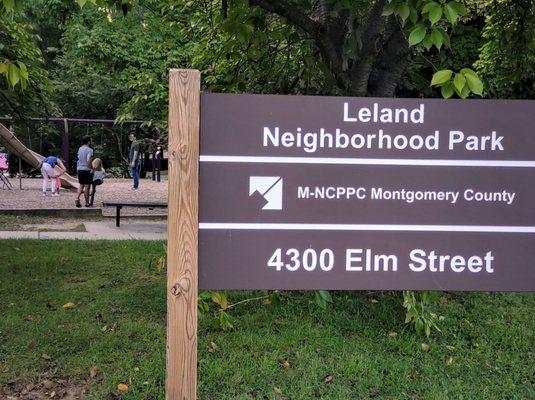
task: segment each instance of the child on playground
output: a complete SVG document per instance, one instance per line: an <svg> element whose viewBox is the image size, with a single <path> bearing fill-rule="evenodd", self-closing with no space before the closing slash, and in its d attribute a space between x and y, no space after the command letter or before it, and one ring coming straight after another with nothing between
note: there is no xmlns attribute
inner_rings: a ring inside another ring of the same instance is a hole
<svg viewBox="0 0 535 400"><path fill-rule="evenodd" d="M96 190L96 186L101 185L103 182L105 175L105 169L103 168L103 164L100 158L95 158L92 162L91 166L93 171L92 178L92 188L90 198L90 205L93 206L94 197Z"/></svg>

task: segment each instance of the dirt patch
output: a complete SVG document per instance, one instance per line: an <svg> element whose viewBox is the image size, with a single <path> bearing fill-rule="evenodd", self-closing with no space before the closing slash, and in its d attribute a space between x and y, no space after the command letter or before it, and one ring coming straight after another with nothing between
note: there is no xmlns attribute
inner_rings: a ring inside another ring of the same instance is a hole
<svg viewBox="0 0 535 400"><path fill-rule="evenodd" d="M87 231L84 224L78 219L56 218L35 216L13 215L0 215L0 231L29 231L52 232L85 232Z"/></svg>
<svg viewBox="0 0 535 400"><path fill-rule="evenodd" d="M52 379L44 378L36 383L19 380L11 381L0 387L0 400L33 400L44 399L67 400L72 400L83 399L90 385L90 381L74 383L64 379Z"/></svg>

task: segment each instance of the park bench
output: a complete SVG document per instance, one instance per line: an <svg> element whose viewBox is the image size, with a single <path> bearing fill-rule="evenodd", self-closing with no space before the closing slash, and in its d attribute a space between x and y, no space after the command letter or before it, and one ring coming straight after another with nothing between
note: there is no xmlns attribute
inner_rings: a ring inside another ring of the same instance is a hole
<svg viewBox="0 0 535 400"><path fill-rule="evenodd" d="M121 208L126 207L147 208L150 210L157 208L167 208L167 203L145 202L103 202L103 207L116 207L116 227L120 227Z"/></svg>

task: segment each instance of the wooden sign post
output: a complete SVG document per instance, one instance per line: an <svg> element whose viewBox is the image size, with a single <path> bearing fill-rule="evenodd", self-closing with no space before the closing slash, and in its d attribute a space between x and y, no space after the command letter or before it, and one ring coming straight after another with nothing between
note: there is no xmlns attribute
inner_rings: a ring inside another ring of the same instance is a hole
<svg viewBox="0 0 535 400"><path fill-rule="evenodd" d="M199 138L200 98L200 73L196 70L185 70L171 69L170 73L169 90L169 150L168 233L167 325L167 363L166 400L196 400L197 360L197 308L198 286L198 226Z"/></svg>

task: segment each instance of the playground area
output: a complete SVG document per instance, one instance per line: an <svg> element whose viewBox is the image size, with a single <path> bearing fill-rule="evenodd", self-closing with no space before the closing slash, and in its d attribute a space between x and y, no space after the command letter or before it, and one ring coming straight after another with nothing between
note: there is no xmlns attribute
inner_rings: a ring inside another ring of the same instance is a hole
<svg viewBox="0 0 535 400"><path fill-rule="evenodd" d="M156 202L167 203L167 181L157 182L147 179L141 181L140 189L134 192L129 191L131 180L125 179L106 179L105 183L99 186L95 195L94 208L75 208L76 189L61 189L59 197L52 197L49 191L46 197L42 196L41 179L23 179L19 182L18 178L10 180L13 186L11 190L0 190L0 238L58 239L119 240L137 239L152 240L166 240L166 209L157 209L125 207L122 211L123 220L120 227L115 227L115 207L102 207L103 202Z"/></svg>
<svg viewBox="0 0 535 400"><path fill-rule="evenodd" d="M76 207L78 180L75 176L76 171L71 167L72 176L60 170L58 166L53 167L62 189L52 195L50 183L48 181L46 195L43 195L43 183L41 166L43 155L31 149L30 138L25 141L16 136L14 129L9 129L0 123L0 145L3 149L0 167L0 238L56 239L117 240L139 239L150 240L164 240L166 236L167 181L160 176L160 166L161 158L154 156L163 152L153 153L152 168L153 174L147 174L147 178L141 179L139 189L131 191L133 181L129 178L116 178L117 174L106 174L102 184L93 185L94 193L90 197L91 207ZM128 170L120 151L105 151L103 134L101 131L98 149L98 154L107 155L110 169ZM69 171L69 152L66 140L61 140L62 158ZM18 161L18 168L10 167L9 158L13 161ZM52 154L41 145L38 150L45 154ZM120 154L120 158L113 163L109 157ZM65 124L64 134L70 132ZM95 129L92 130L95 137L99 137ZM121 226L120 217L126 218ZM158 206L148 207L148 203Z"/></svg>
<svg viewBox="0 0 535 400"><path fill-rule="evenodd" d="M52 197L49 192L45 198L42 194L42 179L36 178L23 178L21 191L18 178L13 178L9 180L14 187L10 190L0 190L0 210L62 210L75 208L76 189L61 189L59 197ZM103 208L101 203L122 201L127 202L167 202L167 181L157 182L147 179L141 180L140 189L134 192L129 191L133 181L127 179L106 179L104 183L97 188L94 201L94 209L102 209L102 216L114 216L115 208ZM166 210L154 210L135 208L124 208L123 216L156 215L166 215Z"/></svg>

